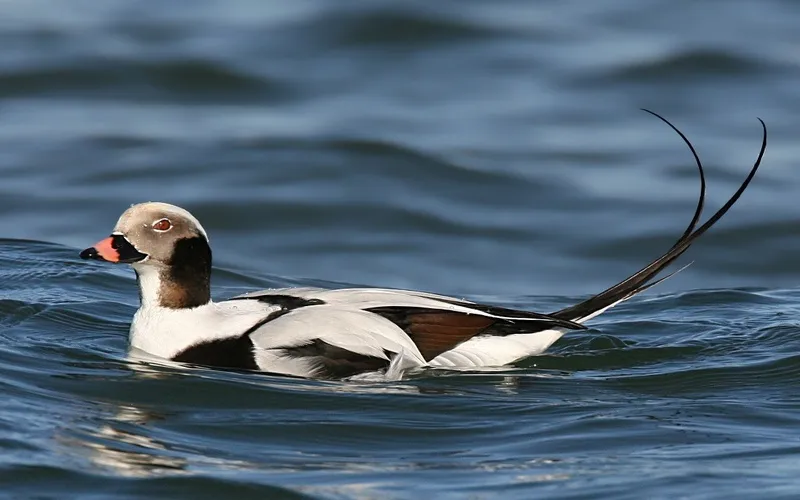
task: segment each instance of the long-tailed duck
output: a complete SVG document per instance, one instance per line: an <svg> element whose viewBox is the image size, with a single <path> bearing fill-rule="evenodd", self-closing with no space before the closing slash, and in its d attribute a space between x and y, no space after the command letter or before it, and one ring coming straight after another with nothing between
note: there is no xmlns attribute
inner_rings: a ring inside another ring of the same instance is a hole
<svg viewBox="0 0 800 500"><path fill-rule="evenodd" d="M199 221L186 210L170 204L150 202L132 206L122 214L110 236L80 253L80 258L130 264L136 272L141 302L130 328L130 346L173 361L226 368L245 369L304 377L337 378L376 372L390 379L399 379L407 370L422 367L446 367L473 368L502 366L545 351L568 330L586 328L582 323L672 275L655 280L658 274L682 254L731 208L750 183L758 168L766 148L766 127L762 120L763 136L760 153L747 178L733 195L707 222L697 227L705 199L705 180L702 164L688 139L674 126L659 116L680 135L692 152L700 175L701 189L694 216L685 231L670 249L633 275L578 304L547 314L509 309L423 292L374 288L335 289L291 288L253 292L221 302L212 302L210 285L212 257L208 236Z"/></svg>

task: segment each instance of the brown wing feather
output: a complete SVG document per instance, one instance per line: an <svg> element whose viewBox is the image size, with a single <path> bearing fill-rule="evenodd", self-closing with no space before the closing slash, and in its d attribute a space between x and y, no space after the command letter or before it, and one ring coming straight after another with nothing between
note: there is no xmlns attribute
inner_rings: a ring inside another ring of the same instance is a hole
<svg viewBox="0 0 800 500"><path fill-rule="evenodd" d="M520 320L500 319L477 314L469 314L461 312L412 307L380 307L367 309L368 311L378 314L394 323L406 332L419 349L425 360L429 361L439 355L480 334L501 336L519 333L529 333L544 329L541 323L522 318Z"/></svg>
<svg viewBox="0 0 800 500"><path fill-rule="evenodd" d="M424 358L429 361L438 355L479 334L494 324L497 320L485 316L475 315L469 315L457 312L440 312L429 312L413 313L408 315L408 326L404 328L419 349Z"/></svg>

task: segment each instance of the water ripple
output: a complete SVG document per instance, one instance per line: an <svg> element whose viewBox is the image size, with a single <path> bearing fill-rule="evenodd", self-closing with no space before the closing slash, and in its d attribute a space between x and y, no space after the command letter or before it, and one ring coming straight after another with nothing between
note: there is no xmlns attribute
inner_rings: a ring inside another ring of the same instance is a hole
<svg viewBox="0 0 800 500"><path fill-rule="evenodd" d="M612 71L609 71L593 80L595 84L602 80L608 82L624 82L636 84L661 83L667 80L685 80L691 78L700 80L725 78L733 76L748 77L756 73L761 74L768 71L780 72L785 69L763 58L722 50L701 49L695 48L691 50L670 53L662 57L627 64Z"/></svg>

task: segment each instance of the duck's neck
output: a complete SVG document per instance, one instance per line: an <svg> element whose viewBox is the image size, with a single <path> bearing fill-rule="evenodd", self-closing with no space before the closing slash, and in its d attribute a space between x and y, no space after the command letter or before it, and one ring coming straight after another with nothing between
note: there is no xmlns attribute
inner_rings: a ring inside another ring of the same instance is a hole
<svg viewBox="0 0 800 500"><path fill-rule="evenodd" d="M145 308L154 306L171 309L189 309L208 304L211 300L210 289L211 263L211 252L207 241L203 237L180 239L176 244L172 257L167 263L161 264L150 262L144 262L133 266L136 271L140 294L141 307Z"/></svg>

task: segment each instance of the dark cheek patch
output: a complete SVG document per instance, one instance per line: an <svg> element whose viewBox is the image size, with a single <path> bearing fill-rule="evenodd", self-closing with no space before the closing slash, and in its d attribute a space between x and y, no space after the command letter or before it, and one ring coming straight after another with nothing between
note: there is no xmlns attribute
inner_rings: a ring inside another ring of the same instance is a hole
<svg viewBox="0 0 800 500"><path fill-rule="evenodd" d="M166 262L167 266L161 275L161 288L159 292L159 301L161 306L173 309L193 308L206 304L210 301L210 281L212 257L210 248L207 241L201 236L177 239L171 258Z"/></svg>

